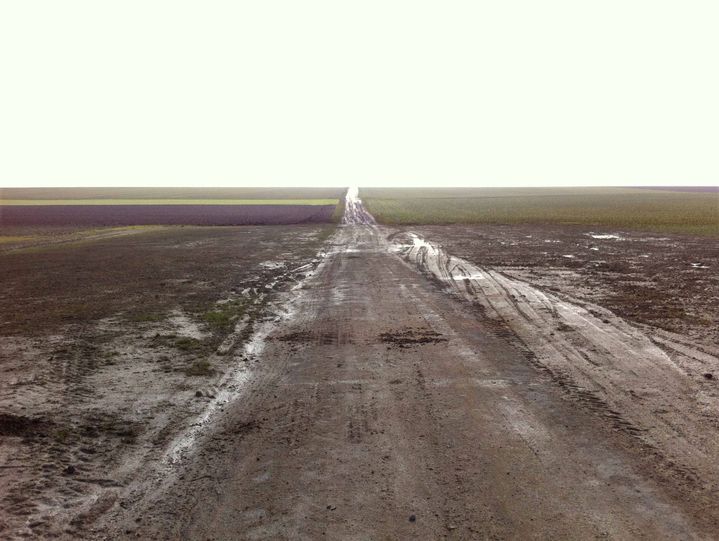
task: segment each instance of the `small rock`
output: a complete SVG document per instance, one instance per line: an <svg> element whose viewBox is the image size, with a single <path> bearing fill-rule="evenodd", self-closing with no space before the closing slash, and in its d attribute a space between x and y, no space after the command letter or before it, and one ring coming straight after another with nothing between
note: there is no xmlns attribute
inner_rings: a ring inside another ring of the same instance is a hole
<svg viewBox="0 0 719 541"><path fill-rule="evenodd" d="M201 390L197 390L195 394L195 397L199 397L198 398L203 396L203 394Z"/></svg>
<svg viewBox="0 0 719 541"><path fill-rule="evenodd" d="M69 465L64 469L64 473L68 475L72 475L76 473L76 469L73 465Z"/></svg>
<svg viewBox="0 0 719 541"><path fill-rule="evenodd" d="M703 375L705 379L710 380L712 380L714 377L712 373L704 373Z"/></svg>
<svg viewBox="0 0 719 541"><path fill-rule="evenodd" d="M333 505L327 505L327 509L332 511L337 509L337 507Z"/></svg>
<svg viewBox="0 0 719 541"><path fill-rule="evenodd" d="M447 527L449 531L454 530L458 527L457 526L453 524L449 524Z"/></svg>
<svg viewBox="0 0 719 541"><path fill-rule="evenodd" d="M413 514L409 516L409 522L413 522L412 523L416 522L416 515Z"/></svg>

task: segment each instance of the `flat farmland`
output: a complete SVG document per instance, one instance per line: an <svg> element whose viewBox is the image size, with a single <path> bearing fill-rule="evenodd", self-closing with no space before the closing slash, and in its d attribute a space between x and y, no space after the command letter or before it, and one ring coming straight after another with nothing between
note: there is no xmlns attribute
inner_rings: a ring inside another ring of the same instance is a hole
<svg viewBox="0 0 719 541"><path fill-rule="evenodd" d="M0 534L5 538L115 539L713 539L718 528L719 456L719 253L712 223L716 193L643 189L488 190L350 190L334 208L332 223L209 227L189 225L4 225L0 238ZM55 192L53 202L77 202L84 208L187 207L215 208L218 202L251 200L237 208L262 207L268 191L225 192L108 190L78 191ZM297 199L331 199L331 192L286 191L283 208L293 209ZM33 193L14 193L16 206L55 207ZM372 216L359 195L366 194L377 215Z"/></svg>
<svg viewBox="0 0 719 541"><path fill-rule="evenodd" d="M119 231L119 235L90 236L83 230L65 232L75 240L0 254L0 411L0 488L0 536L22 529L28 516L37 516L45 507L58 505L75 514L88 511L80 504L102 487L112 490L113 482L106 480L126 468L140 467L155 451L170 443L187 421L214 402L220 383L237 376L253 360L248 357L238 365L236 356L226 354L261 327L276 302L316 267L318 253L334 229L332 225L296 226L260 226L212 228L187 227L139 228ZM31 528L33 536L76 535L59 528L57 520L41 520ZM40 231L27 231L26 238Z"/></svg>
<svg viewBox="0 0 719 541"><path fill-rule="evenodd" d="M450 253L476 265L489 267L518 280L532 284L543 291L554 292L610 309L614 314L640 325L647 325L686 335L709 344L719 344L719 243L712 237L657 233L616 228L600 228L575 225L482 225L406 226L399 229L416 233L441 245Z"/></svg>
<svg viewBox="0 0 719 541"><path fill-rule="evenodd" d="M169 187L155 188L150 187L88 188L0 188L0 199L22 199L45 200L80 199L84 200L101 199L143 199L166 200L234 200L251 199L255 200L270 199L274 200L329 199L337 200L343 196L345 189L331 188L214 188L173 188Z"/></svg>
<svg viewBox="0 0 719 541"><path fill-rule="evenodd" d="M45 226L120 226L143 225L245 225L315 223L330 223L338 219L338 203L341 192L337 190L251 189L180 190L142 189L8 189L0 190L0 227Z"/></svg>
<svg viewBox="0 0 719 541"><path fill-rule="evenodd" d="M434 224L531 224L587 225L626 228L636 230L681 233L719 236L719 192L713 189L675 190L643 188L493 188L401 189L366 188L360 194L368 209L380 223L391 225Z"/></svg>

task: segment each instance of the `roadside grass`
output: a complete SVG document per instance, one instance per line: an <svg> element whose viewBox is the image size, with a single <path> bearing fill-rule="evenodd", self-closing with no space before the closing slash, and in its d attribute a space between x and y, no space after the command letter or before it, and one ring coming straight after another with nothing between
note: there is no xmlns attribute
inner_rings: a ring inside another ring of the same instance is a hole
<svg viewBox="0 0 719 541"><path fill-rule="evenodd" d="M644 189L618 188L528 188L386 189L361 189L360 195L367 209L380 223L393 225L492 224L548 224L600 226L673 233L719 236L719 193L674 192Z"/></svg>
<svg viewBox="0 0 719 541"><path fill-rule="evenodd" d="M183 369L186 376L209 376L214 374L214 370L211 365L209 361L205 359L195 361L191 364Z"/></svg>
<svg viewBox="0 0 719 541"><path fill-rule="evenodd" d="M213 332L229 332L237 321L244 315L247 309L247 302L243 299L238 299L219 304L214 305L213 309L202 314L202 319Z"/></svg>
<svg viewBox="0 0 719 541"><path fill-rule="evenodd" d="M174 342L174 347L182 351L196 351L200 350L204 348L203 342L195 338L187 337L179 337Z"/></svg>
<svg viewBox="0 0 719 541"><path fill-rule="evenodd" d="M221 329L225 329L229 327L233 316L229 311L224 311L214 310L203 314L203 320L212 328Z"/></svg>

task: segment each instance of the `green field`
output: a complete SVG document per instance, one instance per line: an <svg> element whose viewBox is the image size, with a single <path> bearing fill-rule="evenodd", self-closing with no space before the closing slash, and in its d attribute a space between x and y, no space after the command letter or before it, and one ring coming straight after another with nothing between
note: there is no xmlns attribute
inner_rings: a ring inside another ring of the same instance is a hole
<svg viewBox="0 0 719 541"><path fill-rule="evenodd" d="M91 199L0 199L0 206L33 205L336 205L339 199L283 199L279 198L271 199L209 199L205 198L191 199L153 198L137 199L124 198L106 199L95 198Z"/></svg>
<svg viewBox="0 0 719 541"><path fill-rule="evenodd" d="M719 236L719 194L710 192L701 193L628 188L480 188L413 189L371 188L360 190L360 196L368 210L381 223L394 225L437 224L528 224L568 224L602 226L641 230Z"/></svg>

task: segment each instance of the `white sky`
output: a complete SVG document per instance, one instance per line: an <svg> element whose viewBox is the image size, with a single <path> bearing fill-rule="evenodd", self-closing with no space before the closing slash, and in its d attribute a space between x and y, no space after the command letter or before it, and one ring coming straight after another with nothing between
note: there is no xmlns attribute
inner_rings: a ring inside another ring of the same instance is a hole
<svg viewBox="0 0 719 541"><path fill-rule="evenodd" d="M715 0L527 0L460 1L384 0L194 1L8 0L0 2L0 186L163 185L191 186L268 185L454 185L719 184L719 2Z"/></svg>

